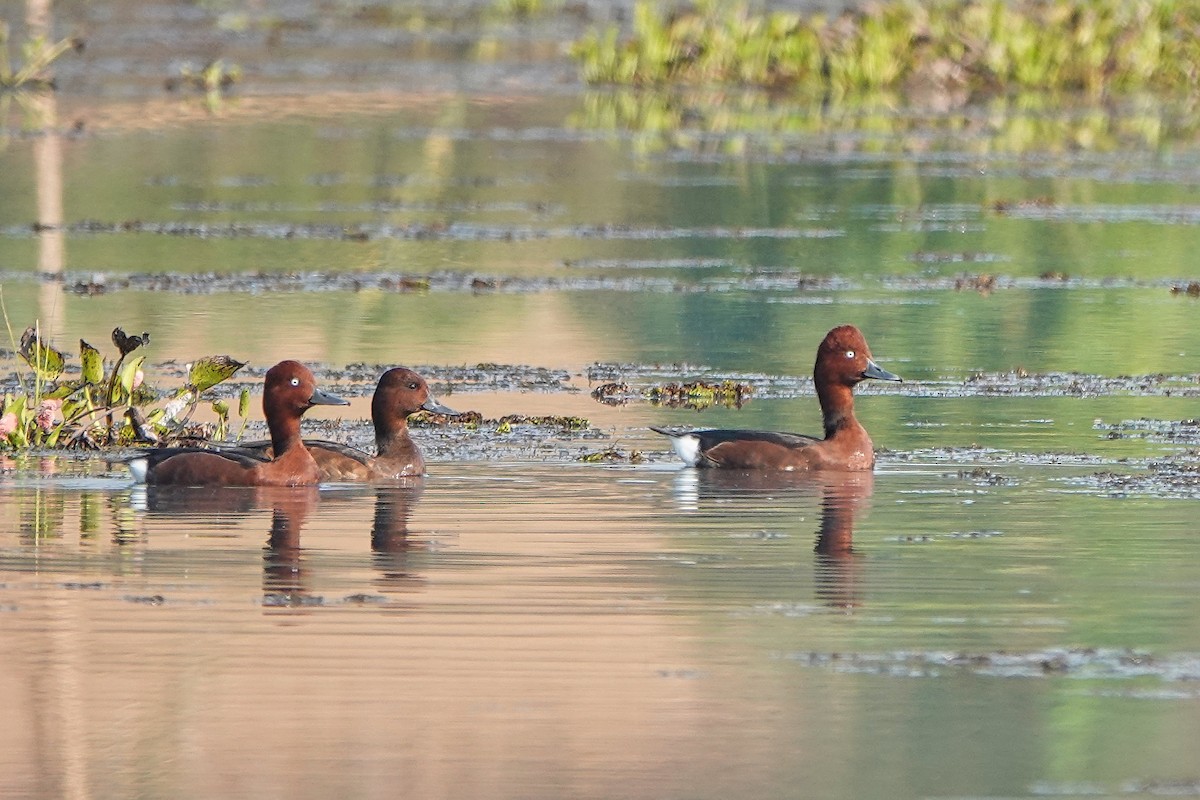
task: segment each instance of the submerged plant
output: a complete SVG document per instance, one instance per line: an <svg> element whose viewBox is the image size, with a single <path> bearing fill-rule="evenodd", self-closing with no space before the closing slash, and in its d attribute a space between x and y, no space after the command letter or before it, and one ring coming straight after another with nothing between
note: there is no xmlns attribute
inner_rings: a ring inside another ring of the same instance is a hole
<svg viewBox="0 0 1200 800"><path fill-rule="evenodd" d="M144 373L145 356L133 354L151 340L148 333L130 336L118 327L112 331L112 341L118 352L117 360L109 367L96 347L81 339L79 377L67 377L67 354L43 341L36 325L25 330L15 350L33 374L20 380L18 391L5 393L0 411L0 445L19 450L34 447L91 448L149 440L159 442L181 434L205 392L229 378L245 364L225 356L210 356L189 364L186 385L161 397L146 385ZM247 399L243 399L239 410L245 419ZM227 422L228 410L222 417L222 428Z"/></svg>

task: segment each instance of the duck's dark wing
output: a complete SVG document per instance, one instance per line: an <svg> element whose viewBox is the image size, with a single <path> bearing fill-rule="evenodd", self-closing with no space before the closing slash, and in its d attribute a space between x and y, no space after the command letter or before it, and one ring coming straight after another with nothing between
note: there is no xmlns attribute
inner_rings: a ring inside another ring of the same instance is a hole
<svg viewBox="0 0 1200 800"><path fill-rule="evenodd" d="M346 457L366 466L372 458L370 454L356 448L341 443L325 440L304 438L303 442L320 462L319 454L315 451L323 450ZM243 450L259 454L269 460L272 444L269 440L257 440L243 443L232 449Z"/></svg>
<svg viewBox="0 0 1200 800"><path fill-rule="evenodd" d="M822 440L804 435L784 432L734 429L682 430L651 428L657 432L669 436L674 450L688 466L703 467L795 469L804 467L808 459L806 449Z"/></svg>
<svg viewBox="0 0 1200 800"><path fill-rule="evenodd" d="M817 437L787 432L735 429L718 429L698 430L672 429L650 426L650 430L674 438L688 436L697 438L702 452L723 443L737 441L755 441L796 448L808 446L823 440Z"/></svg>
<svg viewBox="0 0 1200 800"><path fill-rule="evenodd" d="M315 456L320 464L321 460L316 451L322 450L352 459L367 467L373 458L371 454L356 448L341 443L324 440L304 439L304 443Z"/></svg>
<svg viewBox="0 0 1200 800"><path fill-rule="evenodd" d="M737 441L742 442L762 442L792 448L797 448L809 446L823 440L817 437L787 432L731 429L715 429L692 432L699 437L702 450L707 450L720 444Z"/></svg>
<svg viewBox="0 0 1200 800"><path fill-rule="evenodd" d="M149 469L153 468L164 461L177 455L188 453L204 453L228 459L248 468L263 463L270 462L270 458L254 450L240 447L229 447L213 448L193 446L148 449L128 458L126 462L142 459L146 461Z"/></svg>
<svg viewBox="0 0 1200 800"><path fill-rule="evenodd" d="M243 469L250 469L271 460L253 451L234 448L216 449L188 446L147 449L122 460L137 483L147 483L150 476L158 466L176 456L190 454L203 454L226 460L232 464Z"/></svg>

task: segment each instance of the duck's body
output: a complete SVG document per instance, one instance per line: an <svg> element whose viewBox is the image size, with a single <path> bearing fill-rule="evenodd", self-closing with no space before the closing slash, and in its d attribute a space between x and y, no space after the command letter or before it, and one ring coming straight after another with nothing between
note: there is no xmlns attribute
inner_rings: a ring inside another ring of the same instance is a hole
<svg viewBox="0 0 1200 800"><path fill-rule="evenodd" d="M417 372L398 366L381 375L372 400L372 420L375 428L377 453L373 456L366 452L340 443L313 439L303 439L304 444L315 461L322 481L385 481L425 474L425 463L419 448L410 436L407 421L408 416L421 410L444 414L457 413L438 402L432 395L425 380ZM267 442L248 445L249 450L269 456L272 450Z"/></svg>
<svg viewBox="0 0 1200 800"><path fill-rule="evenodd" d="M867 378L896 381L900 378L875 364L862 334L855 326L843 325L830 331L820 345L814 369L814 382L824 418L825 438L773 431L724 429L689 431L651 427L655 431L670 437L673 449L688 466L736 469L767 469L797 471L824 470L860 471L871 470L876 462L870 437L854 415L853 386Z"/></svg>
<svg viewBox="0 0 1200 800"><path fill-rule="evenodd" d="M320 475L316 462L304 446L300 436L300 420L304 412L314 405L348 405L347 401L317 389L314 375L305 367L296 361L283 361L267 371L264 384L263 407L271 435L273 457L239 448L218 451L192 447L176 448L157 448L130 460L129 467L136 481L157 485L202 486L299 486L319 483Z"/></svg>

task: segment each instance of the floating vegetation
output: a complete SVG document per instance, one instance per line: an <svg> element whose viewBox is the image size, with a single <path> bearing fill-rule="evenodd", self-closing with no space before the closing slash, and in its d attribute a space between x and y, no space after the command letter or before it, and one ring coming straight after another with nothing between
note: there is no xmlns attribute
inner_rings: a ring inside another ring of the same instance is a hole
<svg viewBox="0 0 1200 800"><path fill-rule="evenodd" d="M621 382L609 382L601 385L592 390L591 396L598 401L606 405L624 405L630 400L631 390L628 384Z"/></svg>
<svg viewBox="0 0 1200 800"><path fill-rule="evenodd" d="M662 406L701 409L717 405L736 408L741 408L753 392L753 387L727 379L718 384L697 380L681 383L673 382L651 388L645 393L652 404Z"/></svg>
<svg viewBox="0 0 1200 800"><path fill-rule="evenodd" d="M751 11L746 3L731 5L709 0L665 12L658 4L640 0L635 7L631 34L624 38L616 25L592 31L574 43L571 51L588 83L632 85L695 84L739 84L820 94L893 89L967 94L1022 89L1080 91L1094 95L1143 89L1188 89L1200 68L1200 45L1193 34L1200 22L1200 6L1163 0L1131 3L1120 0L943 0L931 3L887 0L837 14Z"/></svg>
<svg viewBox="0 0 1200 800"><path fill-rule="evenodd" d="M214 431L188 422L207 391L232 376L243 364L226 356L209 356L189 364L186 385L161 397L146 384L143 368L146 356L133 353L150 342L150 334L128 335L119 327L113 330L111 339L119 354L112 366L107 364L96 347L81 339L78 377L68 377L68 355L42 340L36 326L26 329L15 351L32 371L30 378L17 377L17 389L5 393L0 414L0 446L13 449L42 448L80 448L97 449L103 446L130 444L137 441L162 442L177 438L209 438L215 433L223 437L229 416L228 404L216 399L212 407L220 420ZM239 408L244 421L247 412L248 392L243 392Z"/></svg>
<svg viewBox="0 0 1200 800"><path fill-rule="evenodd" d="M504 416L497 421L497 432L510 432L514 426L520 425L555 428L564 431L582 431L590 428L590 422L587 418L572 416L553 415L531 416L514 414Z"/></svg>
<svg viewBox="0 0 1200 800"><path fill-rule="evenodd" d="M985 295L990 294L996 287L998 279L996 275L987 273L980 273L980 274L960 276L956 278L954 287L956 291L961 291L966 290L975 291Z"/></svg>
<svg viewBox="0 0 1200 800"><path fill-rule="evenodd" d="M783 656L799 664L848 673L880 674L913 677L932 677L963 672L992 677L1014 677L1035 678L1065 676L1103 680L1123 680L1131 678L1156 678L1162 681L1191 682L1200 679L1200 658L1190 654L1162 656L1139 650L1106 648L1051 648L1024 652L898 651L873 653L797 652Z"/></svg>
<svg viewBox="0 0 1200 800"><path fill-rule="evenodd" d="M631 449L627 454L614 446L610 446L602 450L587 452L579 456L578 461L585 463L620 463L639 464L644 461L644 456L639 450Z"/></svg>

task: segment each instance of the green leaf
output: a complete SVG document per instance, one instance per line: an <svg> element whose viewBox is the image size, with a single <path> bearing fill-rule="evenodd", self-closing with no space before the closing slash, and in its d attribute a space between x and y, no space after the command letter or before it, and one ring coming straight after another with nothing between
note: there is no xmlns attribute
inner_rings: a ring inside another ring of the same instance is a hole
<svg viewBox="0 0 1200 800"><path fill-rule="evenodd" d="M21 356L42 379L52 380L58 377L66 367L66 356L60 351L41 342L34 328L30 327L26 329L21 338L19 350Z"/></svg>
<svg viewBox="0 0 1200 800"><path fill-rule="evenodd" d="M104 377L103 360L101 354L96 348L80 338L80 348L82 368L82 377L85 382L97 385L101 383Z"/></svg>
<svg viewBox="0 0 1200 800"><path fill-rule="evenodd" d="M239 396L239 416L243 418L248 416L250 405L250 392L248 387L243 387Z"/></svg>
<svg viewBox="0 0 1200 800"><path fill-rule="evenodd" d="M198 360L191 365L189 375L189 384L197 393L202 392L232 377L246 363L237 361L227 356L210 356Z"/></svg>

